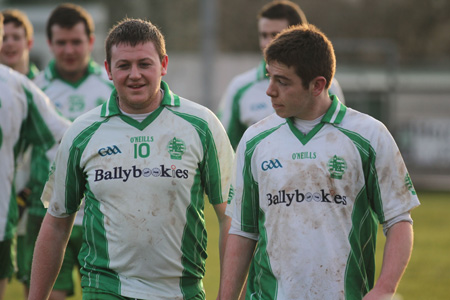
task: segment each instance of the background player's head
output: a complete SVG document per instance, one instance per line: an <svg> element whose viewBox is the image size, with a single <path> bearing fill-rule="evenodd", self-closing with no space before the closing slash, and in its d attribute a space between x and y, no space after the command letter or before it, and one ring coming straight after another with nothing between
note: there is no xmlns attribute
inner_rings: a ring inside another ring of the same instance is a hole
<svg viewBox="0 0 450 300"><path fill-rule="evenodd" d="M108 34L105 44L106 57L105 66L109 77L113 82L119 97L119 105L122 110L129 113L147 113L155 109L159 106L161 99L160 87L161 85L161 78L167 73L168 59L166 52L164 37L157 27L150 22L139 19L125 19L113 27Z"/></svg>
<svg viewBox="0 0 450 300"><path fill-rule="evenodd" d="M258 24L258 32L260 48L263 52L266 47L273 39L275 36L283 30L291 26L296 25L306 24L307 20L305 15L298 5L290 1L284 0L279 1L273 1L262 7L257 16Z"/></svg>
<svg viewBox="0 0 450 300"><path fill-rule="evenodd" d="M33 27L26 14L19 10L15 9L10 9L2 11L4 18L2 23L4 27L3 46L0 53L0 61L4 64L14 69L18 69L21 66L29 64L29 52L33 44Z"/></svg>
<svg viewBox="0 0 450 300"><path fill-rule="evenodd" d="M267 47L264 53L267 64L273 62L277 62L289 67L293 67L297 75L302 81L304 87L308 88L310 82L320 75L326 79L326 88L328 89L334 76L336 65L336 60L334 51L331 41L318 28L310 24L295 26L285 30L276 37Z"/></svg>
<svg viewBox="0 0 450 300"><path fill-rule="evenodd" d="M47 22L46 29L48 44L54 56L55 60L56 68L63 78L74 82L84 76L89 62L95 39L94 32L94 23L90 14L83 7L70 3L66 3L58 6L51 13Z"/></svg>

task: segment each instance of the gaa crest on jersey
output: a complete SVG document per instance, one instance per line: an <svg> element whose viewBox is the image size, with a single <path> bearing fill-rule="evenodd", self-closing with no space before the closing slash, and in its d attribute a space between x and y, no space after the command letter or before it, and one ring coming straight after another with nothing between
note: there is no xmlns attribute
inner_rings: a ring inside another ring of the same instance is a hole
<svg viewBox="0 0 450 300"><path fill-rule="evenodd" d="M405 179L403 180L405 180L405 184L409 191L410 191L412 195L416 195L416 191L415 190L411 179L409 173L406 173Z"/></svg>
<svg viewBox="0 0 450 300"><path fill-rule="evenodd" d="M186 150L186 146L183 140L182 140L175 137L168 143L167 148L171 159L181 160L182 159L182 155L184 154Z"/></svg>
<svg viewBox="0 0 450 300"><path fill-rule="evenodd" d="M347 168L347 164L343 158L335 155L328 161L327 167L328 165L328 171L330 172L331 178L337 179L341 179Z"/></svg>

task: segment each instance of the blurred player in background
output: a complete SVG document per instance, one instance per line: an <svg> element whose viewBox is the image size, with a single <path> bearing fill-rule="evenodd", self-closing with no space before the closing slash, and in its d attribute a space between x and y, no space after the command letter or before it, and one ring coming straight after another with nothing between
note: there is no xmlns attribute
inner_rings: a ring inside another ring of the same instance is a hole
<svg viewBox="0 0 450 300"><path fill-rule="evenodd" d="M58 6L52 11L47 21L46 29L48 45L53 57L47 67L36 77L35 82L54 103L63 116L73 121L82 114L100 105L106 101L113 88L104 69L91 58L91 53L95 42L94 27L94 22L91 15L81 6L66 3ZM50 162L46 157L42 148L34 147L32 152L31 175L28 185L31 191L30 197L29 220L27 230L25 262L28 267L28 285L34 247L46 210L40 200L45 183L48 177ZM82 223L84 210L83 205L76 217L75 222L66 252L61 270L50 297L51 300L64 299L74 293L74 285L73 270L75 266L79 269L78 255L82 242Z"/></svg>
<svg viewBox="0 0 450 300"><path fill-rule="evenodd" d="M32 80L37 75L39 71L34 63L30 62L29 57L31 48L32 48L34 40L33 35L33 27L26 14L20 10L14 9L8 9L2 11L4 18L4 28L3 45L0 54L0 62L25 75Z"/></svg>
<svg viewBox="0 0 450 300"><path fill-rule="evenodd" d="M29 61L30 51L33 45L33 27L26 14L20 10L14 9L8 9L2 11L4 18L3 24L4 28L3 45L0 52L0 62L5 65L25 75L31 80L37 75L39 71L35 64ZM19 207L19 222L17 228L16 254L17 272L16 276L19 281L25 283L27 276L26 267L24 258L25 256L24 247L27 218L27 201L30 191L26 186L28 180L30 175L30 157L31 149L29 149L26 141L22 139L23 145L20 146L20 155L17 159L17 163L15 183L15 189L17 193L17 200ZM25 296L27 293L27 287L25 284Z"/></svg>
<svg viewBox="0 0 450 300"><path fill-rule="evenodd" d="M56 147L69 123L57 113L54 107L46 96L30 81L23 75L4 65L0 65L0 119L0 238L0 299L3 298L5 288L14 271L12 244L16 229L18 218L18 207L16 198L15 183L16 161L20 153L24 138L30 144L39 145L48 151L51 147ZM3 36L3 15L0 13L0 36ZM4 40L0 39L0 48Z"/></svg>
<svg viewBox="0 0 450 300"><path fill-rule="evenodd" d="M266 64L263 59L258 66L248 71L233 78L226 90L222 98L218 115L227 132L232 145L235 150L245 130L251 125L274 113L274 111L270 103L270 98L266 95L266 91L269 84L269 79L266 75ZM257 15L259 44L262 52L273 38L281 31L293 25L306 24L307 22L305 15L298 5L292 2L291 1L273 1L265 5ZM344 104L344 97L341 89L337 81L333 80L331 84L330 93L335 94Z"/></svg>

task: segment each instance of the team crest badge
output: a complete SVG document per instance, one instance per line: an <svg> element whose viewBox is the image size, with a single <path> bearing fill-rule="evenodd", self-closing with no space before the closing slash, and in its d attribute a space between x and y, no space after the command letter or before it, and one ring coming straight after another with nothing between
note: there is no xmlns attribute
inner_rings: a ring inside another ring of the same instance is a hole
<svg viewBox="0 0 450 300"><path fill-rule="evenodd" d="M330 172L331 178L337 179L341 179L347 168L347 165L344 159L335 155L328 161L327 167L328 165L328 171Z"/></svg>
<svg viewBox="0 0 450 300"><path fill-rule="evenodd" d="M416 195L416 191L415 190L411 179L409 173L406 173L405 180L405 184L408 189L411 193L412 195Z"/></svg>
<svg viewBox="0 0 450 300"><path fill-rule="evenodd" d="M181 160L182 159L182 155L185 153L186 149L185 142L180 139L178 139L175 137L168 143L167 148L171 159Z"/></svg>

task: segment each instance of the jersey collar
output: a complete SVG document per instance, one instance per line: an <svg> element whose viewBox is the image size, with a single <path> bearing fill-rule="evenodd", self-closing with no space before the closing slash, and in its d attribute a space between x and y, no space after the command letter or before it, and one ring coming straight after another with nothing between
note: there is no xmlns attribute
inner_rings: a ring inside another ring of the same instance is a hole
<svg viewBox="0 0 450 300"><path fill-rule="evenodd" d="M74 83L73 82L69 82L63 79L58 72L56 68L56 64L54 59L52 60L51 60L49 64L44 71L45 77L48 81L52 81L58 79L74 87L78 87L88 76L92 74L100 76L101 74L101 69L100 65L99 65L91 59L89 60L85 76L84 75L81 79Z"/></svg>
<svg viewBox="0 0 450 300"><path fill-rule="evenodd" d="M340 124L342 121L345 115L347 108L343 103L338 100L338 99L335 95L331 94L330 97L332 101L332 103L330 107L326 113L325 114L320 123Z"/></svg>
<svg viewBox="0 0 450 300"><path fill-rule="evenodd" d="M117 92L115 88L114 88L108 101L102 105L101 113L101 117L110 117L116 115L121 115L120 109L116 100L117 98ZM161 80L161 87L164 91L164 96L161 102L160 107L165 106L180 107L180 100L179 96L171 92L169 88L168 84Z"/></svg>
<svg viewBox="0 0 450 300"><path fill-rule="evenodd" d="M29 64L29 70L28 74L25 75L30 79L33 79L38 75L39 71L39 70L35 64L31 62Z"/></svg>
<svg viewBox="0 0 450 300"><path fill-rule="evenodd" d="M269 79L269 77L267 75L266 64L265 60L262 60L258 66L257 69L257 81L260 81L265 79Z"/></svg>
<svg viewBox="0 0 450 300"><path fill-rule="evenodd" d="M331 124L336 125L341 123L345 115L347 109L345 105L341 103L335 95L330 95L332 102L330 107L321 120L321 122L314 127L308 134L304 135L300 130L295 127L294 122L291 117L286 119L288 125L290 129L293 133L303 145L306 145L320 130L327 123Z"/></svg>

